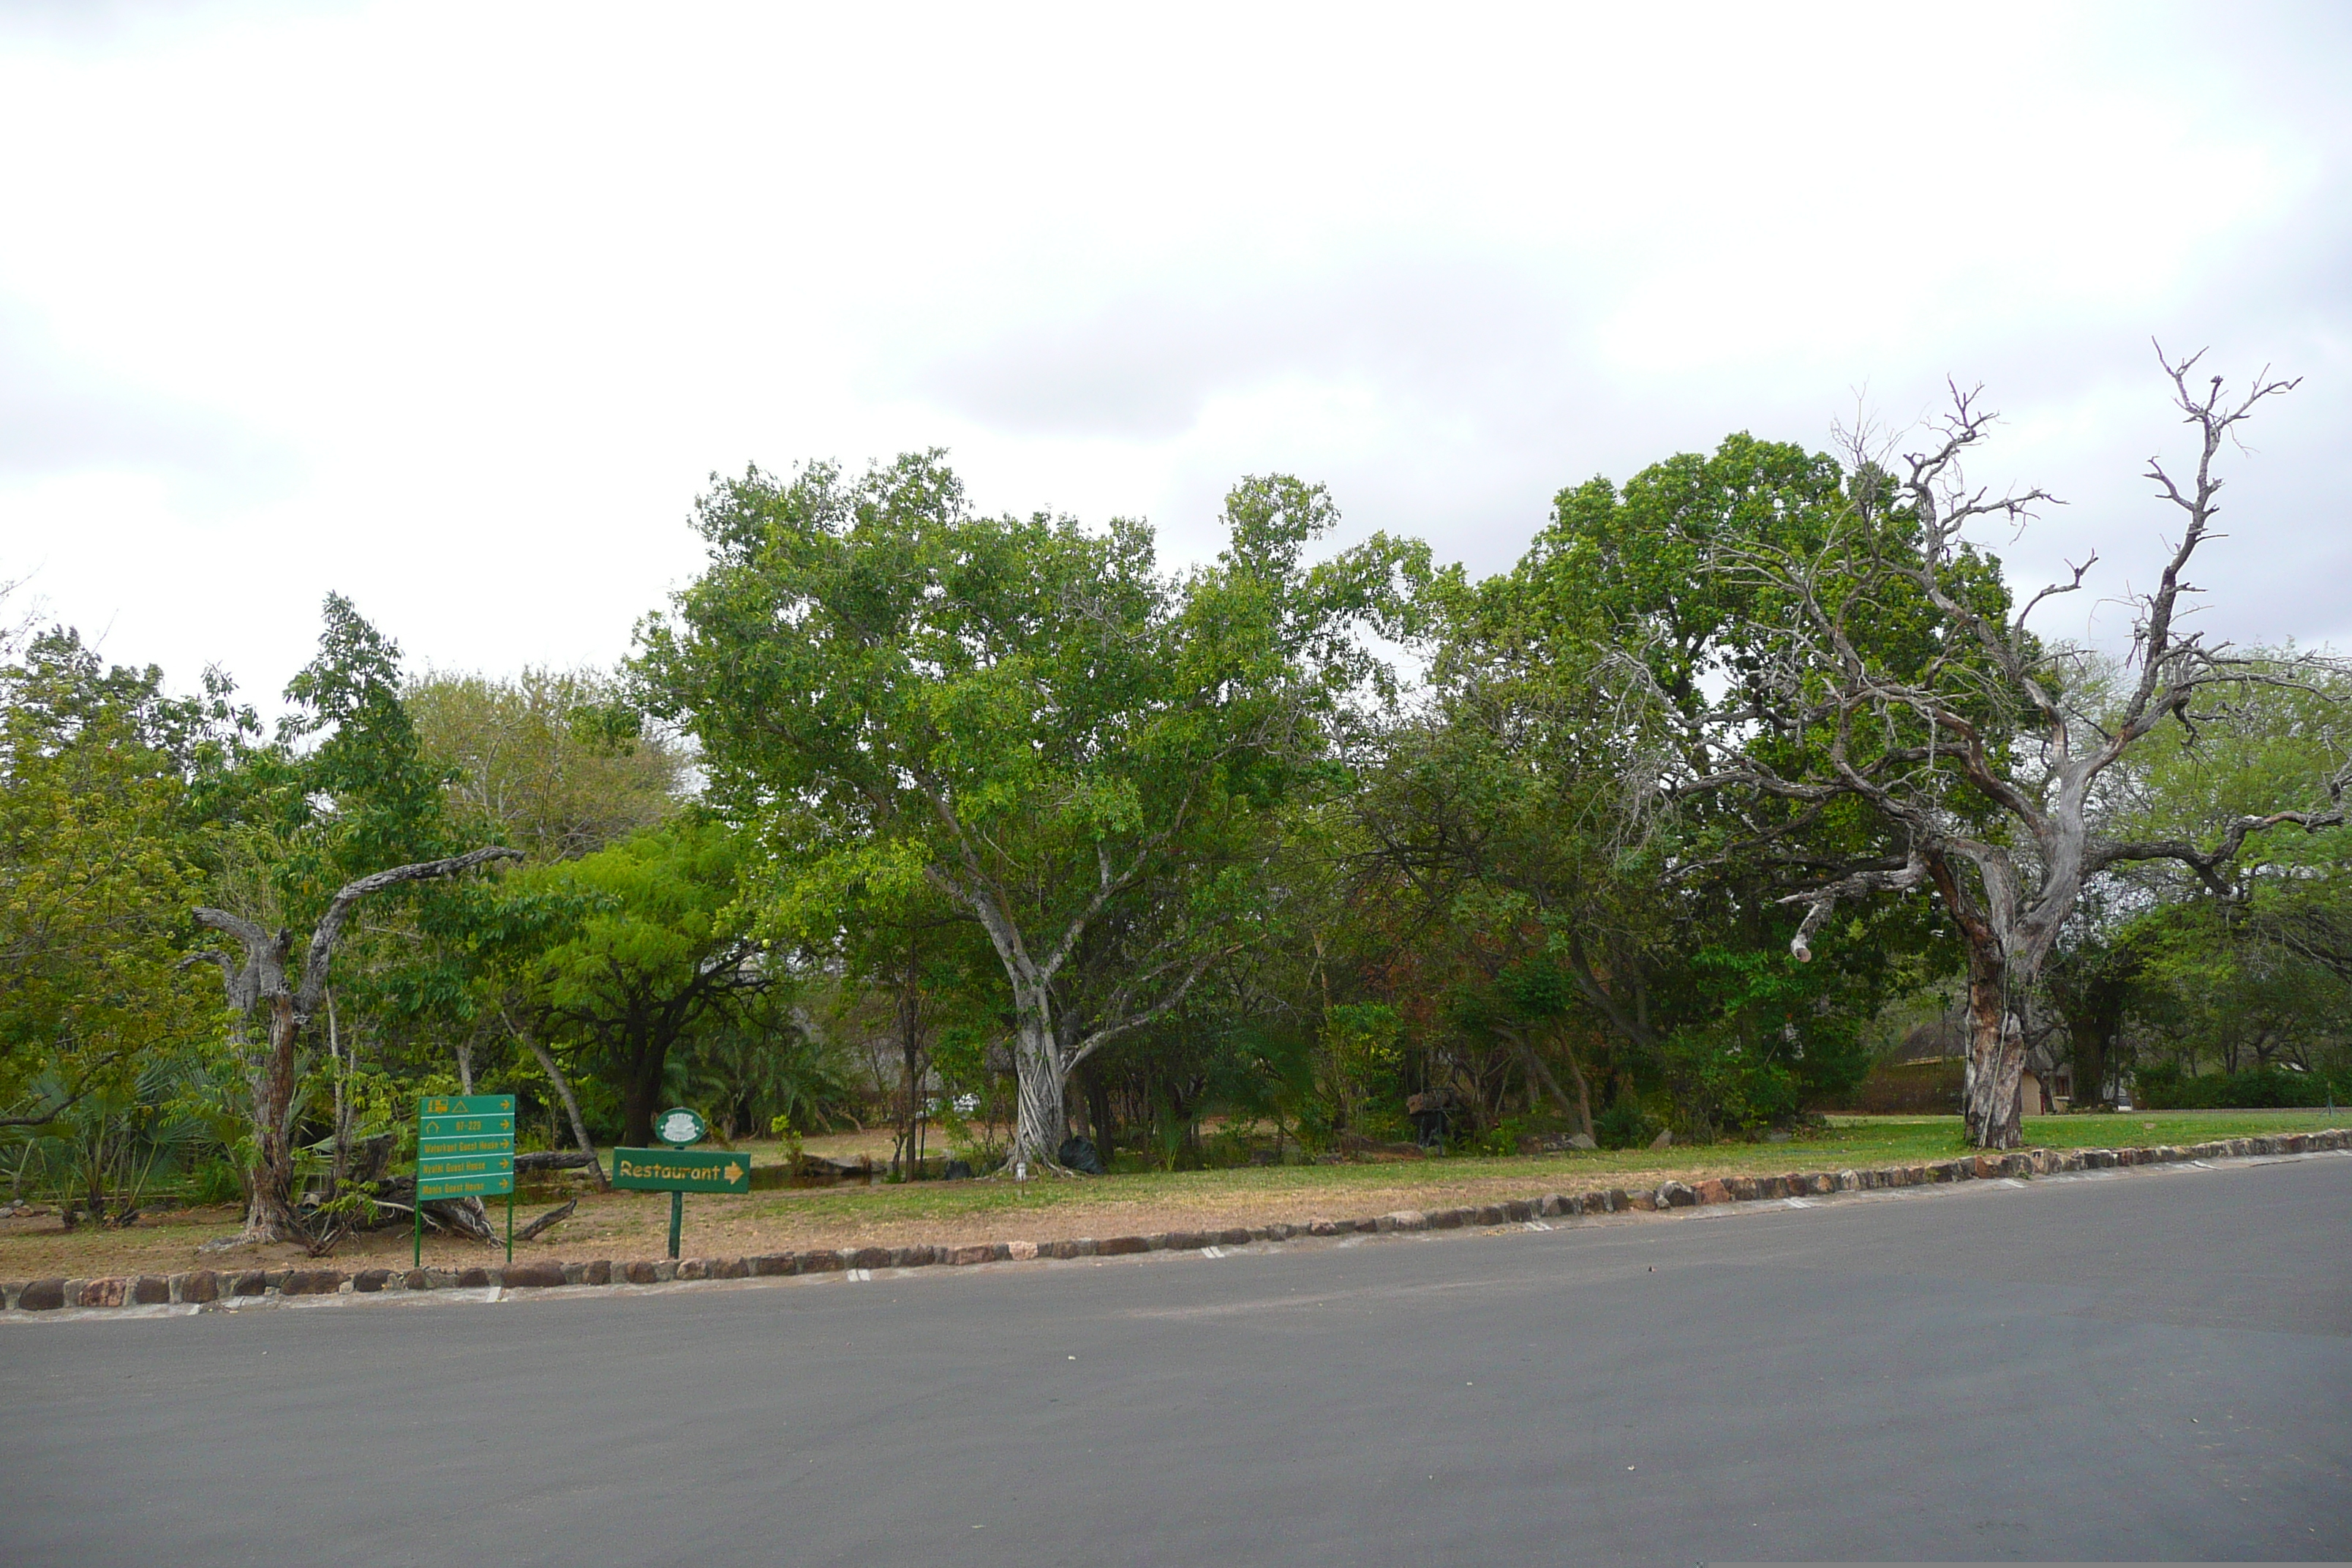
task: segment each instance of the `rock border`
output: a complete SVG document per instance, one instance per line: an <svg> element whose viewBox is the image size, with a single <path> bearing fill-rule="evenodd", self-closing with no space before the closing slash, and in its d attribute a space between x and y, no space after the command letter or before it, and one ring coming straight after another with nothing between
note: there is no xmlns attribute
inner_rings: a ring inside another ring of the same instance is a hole
<svg viewBox="0 0 2352 1568"><path fill-rule="evenodd" d="M514 1289L659 1284L1044 1259L1104 1258L1358 1234L1440 1231L1576 1216L1618 1215L2005 1178L2016 1180L2092 1170L2352 1150L2352 1130L2332 1130L2215 1141L2195 1145L2026 1151L1979 1155L1923 1165L1665 1182L1654 1189L1607 1188L1442 1210L1403 1210L1370 1217L1065 1240L817 1249L739 1258L572 1262L544 1260L502 1266L342 1271L326 1268L192 1271L99 1278L0 1280L0 1310L9 1313L180 1306L221 1310L248 1302L448 1289Z"/></svg>

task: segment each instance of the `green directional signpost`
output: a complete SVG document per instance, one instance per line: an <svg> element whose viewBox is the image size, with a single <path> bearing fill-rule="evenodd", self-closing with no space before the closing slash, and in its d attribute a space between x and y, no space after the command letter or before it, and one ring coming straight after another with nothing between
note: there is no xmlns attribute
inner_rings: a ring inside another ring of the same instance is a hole
<svg viewBox="0 0 2352 1568"><path fill-rule="evenodd" d="M504 1194L508 1200L507 1261L512 1262L515 1096L509 1095L429 1096L420 1098L414 1250L415 1265L421 1267L422 1207L428 1199Z"/></svg>
<svg viewBox="0 0 2352 1568"><path fill-rule="evenodd" d="M667 1256L678 1258L683 1211L683 1195L688 1192L745 1194L750 1191L751 1159L747 1153L689 1148L707 1134L707 1124L698 1113L680 1107L665 1112L655 1121L655 1135L667 1146L657 1149L621 1148L614 1150L613 1184L619 1189L671 1192L672 1205Z"/></svg>

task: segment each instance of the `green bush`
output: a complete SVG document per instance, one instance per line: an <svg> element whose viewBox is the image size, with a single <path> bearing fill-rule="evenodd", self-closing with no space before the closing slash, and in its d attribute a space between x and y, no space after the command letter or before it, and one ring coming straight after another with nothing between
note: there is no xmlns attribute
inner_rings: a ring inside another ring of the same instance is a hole
<svg viewBox="0 0 2352 1568"><path fill-rule="evenodd" d="M2290 1071L2268 1068L2205 1075L2185 1075L2176 1064L2162 1064L2138 1068L2134 1075L2136 1105L2145 1110L2173 1110L2306 1108L2352 1104L2352 1079L2321 1073Z"/></svg>
<svg viewBox="0 0 2352 1568"><path fill-rule="evenodd" d="M1627 1098L1606 1110L1593 1118L1594 1138L1602 1149L1620 1150L1642 1147L1653 1142L1663 1126L1636 1101Z"/></svg>
<svg viewBox="0 0 2352 1568"><path fill-rule="evenodd" d="M201 1163L192 1173L187 1190L188 1201L198 1205L231 1205L242 1202L245 1194L237 1169L226 1157L215 1157Z"/></svg>

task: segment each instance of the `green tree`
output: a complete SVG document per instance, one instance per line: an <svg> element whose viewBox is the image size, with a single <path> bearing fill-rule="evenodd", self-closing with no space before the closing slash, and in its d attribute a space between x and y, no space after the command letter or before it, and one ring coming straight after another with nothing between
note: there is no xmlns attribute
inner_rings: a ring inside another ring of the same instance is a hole
<svg viewBox="0 0 2352 1568"><path fill-rule="evenodd" d="M625 1143L649 1145L674 1052L705 1031L741 1028L745 1005L779 985L749 931L738 899L742 842L739 834L707 814L687 811L646 831L583 858L525 873L514 880L513 892L562 897L577 912L519 966L524 1026L614 1089L622 1103Z"/></svg>
<svg viewBox="0 0 2352 1568"><path fill-rule="evenodd" d="M400 696L399 650L340 595L328 596L319 654L285 689L293 709L268 746L244 746L204 784L216 854L215 885L224 903L195 906L195 922L235 946L201 948L192 958L218 967L234 1022L226 1042L238 1067L248 1127L247 1240L306 1241L294 1191L305 1029L326 1003L331 964L361 901L392 889L440 880L520 853L499 846L455 855L440 805L445 776L425 758ZM445 963L425 960L425 987L448 995L463 990ZM310 928L297 956L297 926Z"/></svg>
<svg viewBox="0 0 2352 1568"><path fill-rule="evenodd" d="M1148 528L1123 519L1095 533L1066 519L976 516L939 454L908 457L855 479L820 464L782 483L755 470L704 497L698 514L711 560L668 618L648 624L640 668L660 704L698 740L713 802L761 834L773 883L926 880L985 930L1009 987L1019 1094L1013 1159L1048 1170L1066 1134L1065 1081L1094 1051L1167 1014L1237 941L1234 924L1248 904L1253 823L1321 761L1330 722L1376 672L1352 630L1381 606L1410 554L1381 540L1310 568L1302 551L1336 516L1321 490L1282 478L1244 481L1227 500L1228 548L1214 565L1177 580L1159 573ZM1095 946L1100 977L1084 1020L1064 1017L1058 1005L1091 934L1115 919L1122 940Z"/></svg>
<svg viewBox="0 0 2352 1568"><path fill-rule="evenodd" d="M662 820L678 807L683 756L666 736L641 725L614 678L593 668L557 671L532 668L514 678L436 674L408 682L402 703L414 722L423 757L446 778L446 812L460 836L491 839L518 847L541 864L584 856Z"/></svg>
<svg viewBox="0 0 2352 1568"><path fill-rule="evenodd" d="M0 1124L41 1124L104 1083L126 1084L158 1049L185 1044L216 1027L217 1013L177 963L198 873L194 827L187 799L187 777L212 742L204 702L167 698L159 669L106 668L73 631L60 628L31 639L22 657L0 668ZM28 1078L41 1074L42 1091L26 1094Z"/></svg>
<svg viewBox="0 0 2352 1568"><path fill-rule="evenodd" d="M2178 620L2189 562L2210 534L2221 483L2213 460L2259 403L2292 384L2262 383L2231 399L2220 381L2191 390L2191 362L2166 364L2179 409L2200 438L2193 475L2178 483L2160 461L2150 471L2183 528L2179 542L2148 592L2137 597L2133 681L2108 702L2074 650L2048 645L2026 625L2038 604L2080 586L2081 574L2017 605L1968 531L1989 522L2013 527L2044 497L2039 491L1994 498L1962 482L1960 460L1988 437L1992 416L1967 395L1922 452L1900 458L1898 473L1874 458L1860 459L1816 549L1744 548L1725 563L1757 592L1754 678L1735 679L1682 723L1686 789L1727 792L1797 823L1843 808L1865 813L1876 828L1847 852L1816 862L1813 886L1786 898L1806 911L1790 943L1801 961L1839 903L1925 889L1956 927L1968 967L1969 1031L1965 1114L1969 1139L1982 1148L2018 1143L2026 1039L2020 1013L2090 881L2132 865L2169 859L2218 877L2254 837L2290 824L2312 830L2343 822L2341 805L2322 797L2283 811L2237 817L2203 840L2127 838L2106 833L2100 820L2107 775L2157 730L2221 692L2275 679L2209 645ZM1661 710L1687 715L1670 689L1658 689Z"/></svg>

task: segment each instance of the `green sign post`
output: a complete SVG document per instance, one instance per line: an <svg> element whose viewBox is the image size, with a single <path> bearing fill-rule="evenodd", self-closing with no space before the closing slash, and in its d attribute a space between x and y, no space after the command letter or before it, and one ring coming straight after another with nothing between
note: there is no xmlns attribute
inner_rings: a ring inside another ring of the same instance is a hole
<svg viewBox="0 0 2352 1568"><path fill-rule="evenodd" d="M619 1189L671 1192L672 1208L667 1256L676 1259L679 1252L685 1192L742 1194L750 1192L751 1160L749 1154L720 1151L694 1150L685 1146L700 1140L708 1131L701 1116L680 1107L667 1111L655 1121L656 1134L670 1146L658 1149L624 1148L614 1149L613 1184Z"/></svg>
<svg viewBox="0 0 2352 1568"><path fill-rule="evenodd" d="M421 1267L422 1207L428 1199L504 1194L508 1200L507 1261L511 1264L514 1203L514 1095L488 1096L427 1096L420 1099L415 1201L414 1214L414 1261Z"/></svg>

